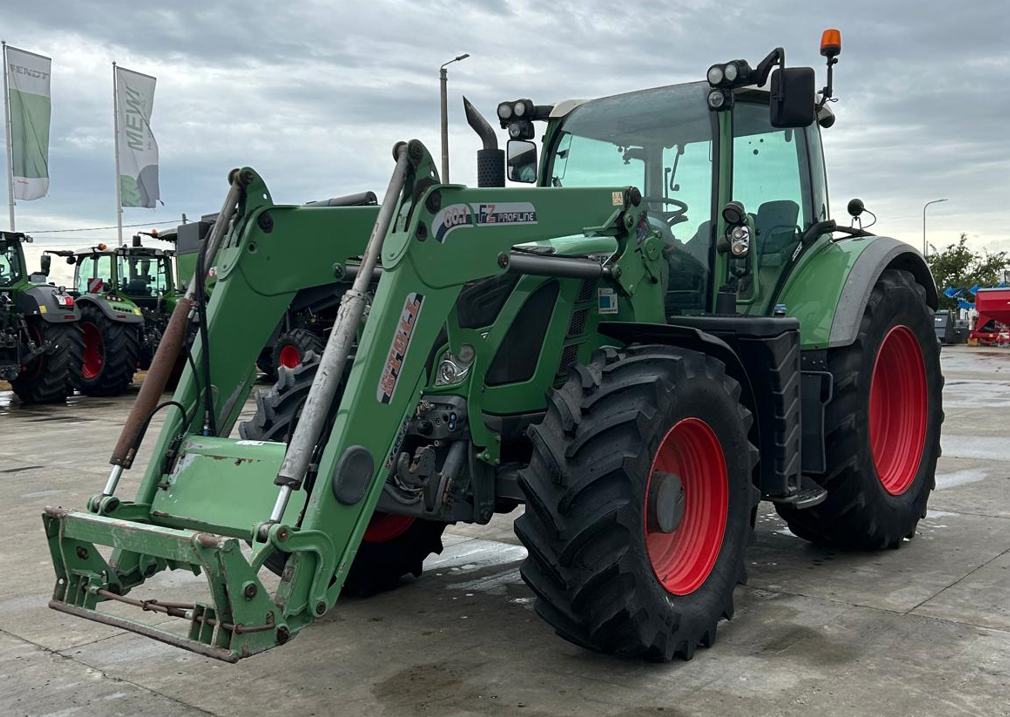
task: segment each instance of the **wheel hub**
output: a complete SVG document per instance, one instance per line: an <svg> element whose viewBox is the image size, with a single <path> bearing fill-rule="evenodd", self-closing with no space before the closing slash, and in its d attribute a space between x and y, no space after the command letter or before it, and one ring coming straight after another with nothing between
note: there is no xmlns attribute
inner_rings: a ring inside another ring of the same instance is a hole
<svg viewBox="0 0 1010 717"><path fill-rule="evenodd" d="M683 518L685 507L685 499L682 481L678 475L656 470L652 474L648 499L648 532L653 533L673 533L679 526Z"/></svg>

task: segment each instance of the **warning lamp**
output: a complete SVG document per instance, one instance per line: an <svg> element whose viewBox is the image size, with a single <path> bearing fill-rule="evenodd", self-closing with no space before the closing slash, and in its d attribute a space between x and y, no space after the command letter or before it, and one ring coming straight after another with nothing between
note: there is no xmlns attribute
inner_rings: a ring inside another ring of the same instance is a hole
<svg viewBox="0 0 1010 717"><path fill-rule="evenodd" d="M104 251L107 249L107 245L104 243L99 243L97 246L98 251Z"/></svg>
<svg viewBox="0 0 1010 717"><path fill-rule="evenodd" d="M154 228L152 228L148 234L151 236L156 238L158 235L158 230Z"/></svg>
<svg viewBox="0 0 1010 717"><path fill-rule="evenodd" d="M837 57L841 51L841 38L840 31L836 29L827 29L823 31L820 46L820 54L825 57L830 58Z"/></svg>

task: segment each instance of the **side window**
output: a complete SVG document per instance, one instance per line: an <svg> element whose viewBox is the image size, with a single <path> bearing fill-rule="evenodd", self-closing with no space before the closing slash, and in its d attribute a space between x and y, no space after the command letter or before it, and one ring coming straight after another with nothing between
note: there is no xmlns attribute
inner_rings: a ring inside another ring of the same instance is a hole
<svg viewBox="0 0 1010 717"><path fill-rule="evenodd" d="M622 150L613 143L570 134L566 134L559 142L556 152L552 182L554 186L578 187L634 186L644 191L645 166L643 159L633 158L622 160ZM568 162L569 157L575 157L578 161Z"/></svg>
<svg viewBox="0 0 1010 717"><path fill-rule="evenodd" d="M707 262L708 246L711 242L712 174L712 141L687 143L682 149L676 146L663 150L664 185L663 196L686 204L686 211L671 225L671 230L676 238L682 242L687 243L694 239L705 247L699 247L699 260ZM661 207L666 212L680 211L676 205Z"/></svg>
<svg viewBox="0 0 1010 717"><path fill-rule="evenodd" d="M94 257L79 257L78 264L75 274L76 276L75 287L78 292L83 294L89 292L89 280L94 277Z"/></svg>
<svg viewBox="0 0 1010 717"><path fill-rule="evenodd" d="M754 219L756 230L756 248L759 268L777 268L786 263L797 245L801 232L814 221L810 214L810 175L808 171L808 146L805 130L775 129L770 126L767 105L740 102L734 110L733 198L741 202Z"/></svg>

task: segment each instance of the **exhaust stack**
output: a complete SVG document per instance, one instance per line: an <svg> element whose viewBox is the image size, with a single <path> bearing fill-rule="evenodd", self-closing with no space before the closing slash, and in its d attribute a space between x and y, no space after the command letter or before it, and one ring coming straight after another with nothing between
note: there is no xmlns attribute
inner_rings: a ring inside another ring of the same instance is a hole
<svg viewBox="0 0 1010 717"><path fill-rule="evenodd" d="M467 122L481 139L483 143L483 149L477 151L477 187L505 187L505 152L498 148L498 141L494 129L464 95L463 100Z"/></svg>

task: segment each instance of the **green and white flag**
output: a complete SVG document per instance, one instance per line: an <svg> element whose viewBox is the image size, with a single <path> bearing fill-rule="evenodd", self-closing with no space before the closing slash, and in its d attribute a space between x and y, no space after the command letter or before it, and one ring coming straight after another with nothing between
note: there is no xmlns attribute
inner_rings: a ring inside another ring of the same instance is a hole
<svg viewBox="0 0 1010 717"><path fill-rule="evenodd" d="M156 81L153 77L117 67L116 72L117 112L118 131L117 146L119 161L119 176L122 207L154 208L160 197L158 171L158 146L150 126Z"/></svg>
<svg viewBox="0 0 1010 717"><path fill-rule="evenodd" d="M46 196L49 186L48 158L51 110L50 81L52 60L46 57L7 46L6 51L6 66L9 96L14 193L16 200L33 200Z"/></svg>

